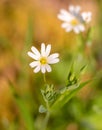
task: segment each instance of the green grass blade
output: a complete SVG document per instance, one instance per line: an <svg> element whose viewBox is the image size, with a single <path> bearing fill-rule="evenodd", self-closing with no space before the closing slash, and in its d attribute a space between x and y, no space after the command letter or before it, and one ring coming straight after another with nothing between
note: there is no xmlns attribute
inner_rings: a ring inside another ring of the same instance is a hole
<svg viewBox="0 0 102 130"><path fill-rule="evenodd" d="M90 80L85 82L84 82L79 85L80 86L75 86L75 88L73 89L66 90L65 92L59 95L56 101L52 104L51 109L51 110L55 110L60 108L64 106L71 98L77 94L79 90L90 82Z"/></svg>
<svg viewBox="0 0 102 130"><path fill-rule="evenodd" d="M22 65L23 64L27 63L27 56L28 58L27 53L30 48L32 44L34 35L33 26L33 20L31 16L30 16L28 20L28 25L25 39L24 46L22 51L22 55L20 56L21 58Z"/></svg>
<svg viewBox="0 0 102 130"><path fill-rule="evenodd" d="M35 130L34 125L34 121L32 116L28 108L27 107L27 106L24 100L19 96L14 88L13 84L9 81L10 87L13 95L16 103L19 109L20 113L20 114L22 117L23 118L26 129L27 130Z"/></svg>

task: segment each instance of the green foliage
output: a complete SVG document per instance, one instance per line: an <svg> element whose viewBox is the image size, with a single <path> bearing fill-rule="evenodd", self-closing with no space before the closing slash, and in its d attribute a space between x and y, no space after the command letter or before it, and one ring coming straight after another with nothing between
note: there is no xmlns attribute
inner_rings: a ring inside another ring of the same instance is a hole
<svg viewBox="0 0 102 130"><path fill-rule="evenodd" d="M28 81L29 83L29 73L27 68L28 64L28 59L27 52L30 48L33 42L33 37L34 33L33 28L33 20L31 16L30 16L28 20L27 30L26 33L25 39L24 46L22 50L22 52L19 56L20 64L21 62L21 71L20 69L18 79L19 83L19 87L20 86L24 85L24 81L26 86Z"/></svg>
<svg viewBox="0 0 102 130"><path fill-rule="evenodd" d="M73 97L77 94L79 90L90 82L90 80L85 82L80 83L79 79L81 74L82 74L84 70L86 67L86 65L82 66L80 67L82 68L75 68L78 66L74 64L76 63L77 65L77 62L76 62L72 64L70 68L67 80L67 83L65 87L62 87L62 88L55 91L54 86L52 85L44 85L46 86L45 90L41 90L42 95L45 102L49 103L50 107L50 111L56 111L56 110L61 108ZM42 106L40 106L40 110L45 111L47 108L46 109Z"/></svg>
<svg viewBox="0 0 102 130"><path fill-rule="evenodd" d="M84 82L80 84L76 84L70 87L63 92L62 91L64 90L60 91L60 93L55 102L53 103L52 108L53 110L63 107L71 98L77 94L79 90L90 82L91 81L88 81Z"/></svg>
<svg viewBox="0 0 102 130"><path fill-rule="evenodd" d="M44 113L47 112L47 109L42 105L40 105L39 110L40 113Z"/></svg>
<svg viewBox="0 0 102 130"><path fill-rule="evenodd" d="M22 117L24 121L24 124L26 128L26 130L34 130L35 129L34 126L34 121L32 116L28 108L27 109L27 105L25 101L19 96L14 87L12 83L9 81L10 86L12 93L14 97L14 99L18 107L20 114Z"/></svg>
<svg viewBox="0 0 102 130"><path fill-rule="evenodd" d="M84 65L80 68L76 68L77 64L76 66L77 62L76 64L74 63L73 63L70 69L67 79L67 84L66 85L67 87L78 83L81 73L82 74L86 67L86 65Z"/></svg>
<svg viewBox="0 0 102 130"><path fill-rule="evenodd" d="M56 98L56 90L55 92L54 87L55 86L46 84L45 87L46 87L45 90L41 90L42 95L44 100L46 101L44 102L52 103Z"/></svg>
<svg viewBox="0 0 102 130"><path fill-rule="evenodd" d="M33 28L33 20L31 16L30 16L28 20L28 23L26 35L24 45L22 52L22 54L20 56L22 64L25 65L26 64L28 60L27 56L27 52L30 48L33 42L34 33Z"/></svg>

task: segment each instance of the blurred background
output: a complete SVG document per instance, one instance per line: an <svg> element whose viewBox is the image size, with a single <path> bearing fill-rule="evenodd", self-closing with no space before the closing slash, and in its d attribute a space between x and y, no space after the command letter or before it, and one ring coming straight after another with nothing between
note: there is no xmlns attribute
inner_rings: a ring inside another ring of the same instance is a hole
<svg viewBox="0 0 102 130"><path fill-rule="evenodd" d="M92 35L92 44L84 49L83 52L89 64L88 71L83 77L83 79L87 79L91 77L95 77L94 81L89 85L85 87L61 109L53 115L52 115L48 125L48 130L102 130L102 14L101 16L102 8L102 0L88 0L90 1L82 0L70 0L72 1L64 0L43 0L45 1L37 0L0 0L0 130L33 130L32 125L38 128L44 116L43 114L39 114L38 109L39 105L43 102L42 97L40 93L40 88L41 90L43 82L42 73L34 74L32 70L29 66L31 59L27 56L27 52L29 51L31 46L33 45L40 49L40 44L43 42L47 44L49 43L52 44L52 52L59 52L61 62L53 66L53 71L49 74L47 74L47 79L49 83L53 83L57 87L61 87L64 85L67 78L66 72L68 72L69 63L70 63L73 56L77 51L77 35L72 32L66 33L64 29L61 28L61 21L58 20L57 15L61 8L68 9L68 5L78 5L82 6L82 11L92 11L92 20L87 28L91 27L93 28Z"/></svg>

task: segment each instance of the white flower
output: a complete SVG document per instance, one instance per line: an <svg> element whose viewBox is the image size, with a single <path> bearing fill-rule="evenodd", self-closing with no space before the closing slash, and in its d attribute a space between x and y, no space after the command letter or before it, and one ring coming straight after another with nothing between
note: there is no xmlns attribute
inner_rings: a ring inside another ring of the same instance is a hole
<svg viewBox="0 0 102 130"><path fill-rule="evenodd" d="M59 62L59 57L58 59L59 55L58 53L54 53L50 55L49 56L51 49L51 45L49 44L46 48L44 43L42 43L41 46L41 54L33 45L31 48L32 52L28 52L28 55L35 60L29 64L31 68L34 68L34 72L36 73L40 71L40 69L42 73L45 73L47 70L47 72L51 72L51 68L49 64L54 64L58 62Z"/></svg>
<svg viewBox="0 0 102 130"><path fill-rule="evenodd" d="M58 13L58 18L63 21L62 26L62 28L65 28L66 32L69 32L73 30L75 33L79 33L84 31L85 29L85 24L90 22L91 20L92 13L90 12L85 12L81 13L80 10L81 10L80 6L69 6L69 11L65 10L66 9L61 9L59 15Z"/></svg>

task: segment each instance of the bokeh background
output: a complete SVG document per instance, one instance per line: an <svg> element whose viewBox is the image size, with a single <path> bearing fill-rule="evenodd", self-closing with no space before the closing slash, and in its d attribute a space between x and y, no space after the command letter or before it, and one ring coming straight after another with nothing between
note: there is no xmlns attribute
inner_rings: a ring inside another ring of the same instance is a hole
<svg viewBox="0 0 102 130"><path fill-rule="evenodd" d="M43 102L40 92L43 82L42 73L34 74L32 70L29 66L31 59L27 55L27 51L29 51L31 46L33 45L40 49L40 44L43 42L47 44L49 43L52 44L52 52L59 52L61 61L60 63L53 66L53 71L49 74L47 74L47 79L50 83L54 83L56 87L60 87L64 85L67 77L66 73L68 69L71 59L73 55L77 50L77 35L72 32L67 34L61 27L61 21L58 20L57 15L62 7L63 8L68 9L68 5L78 5L82 6L82 11L92 11L92 21L88 26L93 28L92 35L92 44L85 49L84 52L86 56L89 61L89 67L88 72L84 75L83 79L93 78L93 82L85 87L61 109L52 115L48 125L48 129L51 130L102 130L102 14L101 16L102 8L102 0L88 0L90 1L82 0L70 0L72 1L64 0L7 0L0 0L0 130L33 130L32 127L28 129L27 124L30 126L33 124L37 128L39 127L43 119L44 115L39 113L38 110L39 105ZM20 101L14 99L18 96Z"/></svg>

